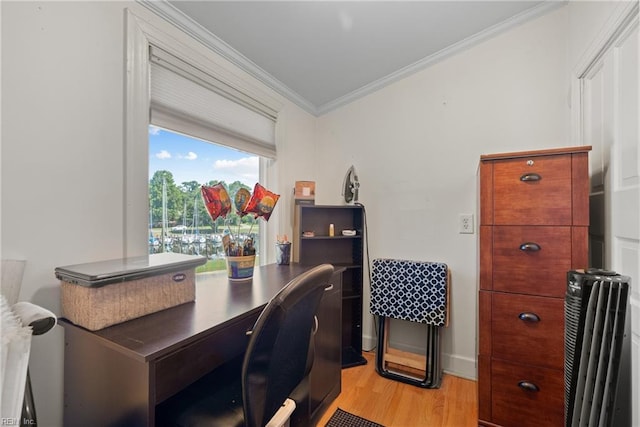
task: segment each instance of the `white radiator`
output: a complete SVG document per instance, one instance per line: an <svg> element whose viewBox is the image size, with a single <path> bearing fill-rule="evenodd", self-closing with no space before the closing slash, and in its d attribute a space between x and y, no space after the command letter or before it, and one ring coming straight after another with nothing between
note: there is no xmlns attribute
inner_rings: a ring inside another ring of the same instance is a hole
<svg viewBox="0 0 640 427"><path fill-rule="evenodd" d="M611 272L597 270L569 271L565 307L565 423L567 427L623 426L630 425L631 405L630 374L629 295L630 278Z"/></svg>
<svg viewBox="0 0 640 427"><path fill-rule="evenodd" d="M2 331L1 335L0 380L0 417L2 425L19 425L22 411L32 337L31 328L23 326L20 318L13 312L4 295L0 294L0 321Z"/></svg>

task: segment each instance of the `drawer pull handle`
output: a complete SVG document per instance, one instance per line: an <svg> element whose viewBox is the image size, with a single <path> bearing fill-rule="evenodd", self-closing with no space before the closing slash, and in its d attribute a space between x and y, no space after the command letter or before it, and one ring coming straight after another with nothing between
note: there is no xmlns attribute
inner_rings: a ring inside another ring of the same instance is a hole
<svg viewBox="0 0 640 427"><path fill-rule="evenodd" d="M329 284L326 288L323 289L328 292L329 291L333 290L334 289L334 285L333 284Z"/></svg>
<svg viewBox="0 0 640 427"><path fill-rule="evenodd" d="M536 252L541 250L541 246L539 244L532 242L525 242L520 245L519 249L526 252Z"/></svg>
<svg viewBox="0 0 640 427"><path fill-rule="evenodd" d="M518 386L522 389L526 391L535 392L539 391L539 387L533 383L528 381L519 381Z"/></svg>
<svg viewBox="0 0 640 427"><path fill-rule="evenodd" d="M534 313L525 312L521 312L518 316L520 320L528 322L536 323L540 321L540 320L539 316Z"/></svg>
<svg viewBox="0 0 640 427"><path fill-rule="evenodd" d="M526 173L528 174L523 174L519 179L523 182L536 182L541 180L542 179L541 175L540 175L536 173Z"/></svg>

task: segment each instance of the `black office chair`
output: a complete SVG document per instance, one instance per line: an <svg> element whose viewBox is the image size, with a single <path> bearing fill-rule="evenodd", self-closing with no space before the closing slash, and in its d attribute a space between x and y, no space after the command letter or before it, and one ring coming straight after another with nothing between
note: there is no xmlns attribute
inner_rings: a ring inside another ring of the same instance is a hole
<svg viewBox="0 0 640 427"><path fill-rule="evenodd" d="M288 398L293 397L297 408L293 416L301 425L308 425L308 374L312 365L313 351L313 329L318 327L315 315L324 291L334 270L328 263L313 268L292 280L271 299L258 318L251 332L247 349L241 364L232 362L195 383L186 390L162 405L156 414L158 426L232 426L264 427L280 409Z"/></svg>

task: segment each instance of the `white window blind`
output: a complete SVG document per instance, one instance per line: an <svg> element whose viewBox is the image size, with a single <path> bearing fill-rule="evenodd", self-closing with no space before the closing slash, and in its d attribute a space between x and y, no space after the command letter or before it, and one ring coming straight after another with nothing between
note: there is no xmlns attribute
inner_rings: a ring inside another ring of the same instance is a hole
<svg viewBox="0 0 640 427"><path fill-rule="evenodd" d="M272 159L276 159L275 130L277 112L272 108L201 70L158 48L151 46L150 50L151 86L150 91L151 123L161 127Z"/></svg>

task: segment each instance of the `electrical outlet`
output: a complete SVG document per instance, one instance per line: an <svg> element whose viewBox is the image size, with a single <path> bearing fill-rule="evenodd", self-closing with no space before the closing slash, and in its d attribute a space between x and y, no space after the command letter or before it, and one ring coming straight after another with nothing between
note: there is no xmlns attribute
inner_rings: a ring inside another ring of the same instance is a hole
<svg viewBox="0 0 640 427"><path fill-rule="evenodd" d="M460 214L459 219L459 233L464 234L473 234L474 232L474 227L473 214Z"/></svg>

